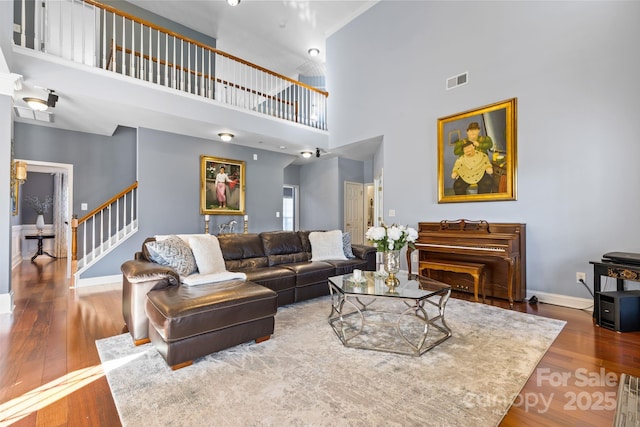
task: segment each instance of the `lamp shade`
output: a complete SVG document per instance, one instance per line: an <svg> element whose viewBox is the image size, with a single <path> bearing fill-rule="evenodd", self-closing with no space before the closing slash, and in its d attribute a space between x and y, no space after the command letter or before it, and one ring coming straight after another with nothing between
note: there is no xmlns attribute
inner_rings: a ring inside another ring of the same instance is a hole
<svg viewBox="0 0 640 427"><path fill-rule="evenodd" d="M26 162L22 161L15 161L14 165L15 169L15 179L20 182L24 182L26 180L27 176L27 166Z"/></svg>

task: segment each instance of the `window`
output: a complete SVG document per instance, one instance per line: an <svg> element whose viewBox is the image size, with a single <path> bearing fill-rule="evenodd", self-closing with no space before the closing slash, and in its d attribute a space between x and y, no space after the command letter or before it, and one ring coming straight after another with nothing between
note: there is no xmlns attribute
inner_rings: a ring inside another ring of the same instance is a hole
<svg viewBox="0 0 640 427"><path fill-rule="evenodd" d="M284 186L283 189L283 230L288 231L293 231L298 228L297 219L297 215L298 205L297 198L298 188L295 186Z"/></svg>

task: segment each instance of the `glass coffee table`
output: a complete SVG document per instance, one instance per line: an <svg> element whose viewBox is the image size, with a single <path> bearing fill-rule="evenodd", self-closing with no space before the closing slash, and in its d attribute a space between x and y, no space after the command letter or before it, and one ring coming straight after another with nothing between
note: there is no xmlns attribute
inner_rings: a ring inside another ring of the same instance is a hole
<svg viewBox="0 0 640 427"><path fill-rule="evenodd" d="M328 321L345 347L382 351L415 356L419 356L450 338L452 333L445 320L445 307L451 293L451 286L426 277L400 272L397 276L401 282L392 290L385 284L384 277L379 277L376 272L362 272L362 281L354 281L352 274L330 277L328 281L331 298L331 310Z"/></svg>

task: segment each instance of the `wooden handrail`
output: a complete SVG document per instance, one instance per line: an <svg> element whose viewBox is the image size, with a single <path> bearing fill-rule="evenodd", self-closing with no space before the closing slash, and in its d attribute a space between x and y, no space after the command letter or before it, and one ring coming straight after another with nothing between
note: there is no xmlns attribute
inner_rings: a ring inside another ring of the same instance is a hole
<svg viewBox="0 0 640 427"><path fill-rule="evenodd" d="M78 225L86 221L90 218L104 209L134 189L138 189L138 182L136 182L113 197L81 218L78 221Z"/></svg>
<svg viewBox="0 0 640 427"><path fill-rule="evenodd" d="M208 46L198 41L174 32L166 28L157 25L151 22L144 20L112 7L98 2L94 0L84 0L85 3L92 5L96 7L128 19L176 38L195 45L204 49L228 58L266 73L300 86L328 97L328 92L313 87L257 65L215 48Z"/></svg>
<svg viewBox="0 0 640 427"><path fill-rule="evenodd" d="M136 57L140 57L153 63L160 64L164 66L186 72L198 77L203 77L208 80L214 80L219 83L228 85L246 92L250 93L285 104L291 105L295 105L298 103L281 99L272 95L262 93L254 89L251 89L241 85L217 78L213 76L168 62L165 60L159 59L133 50L129 48L124 48L119 45L115 45L116 51L121 51L125 54L129 55L133 54ZM112 57L115 62L115 58L110 53L108 65L106 67L108 70Z"/></svg>

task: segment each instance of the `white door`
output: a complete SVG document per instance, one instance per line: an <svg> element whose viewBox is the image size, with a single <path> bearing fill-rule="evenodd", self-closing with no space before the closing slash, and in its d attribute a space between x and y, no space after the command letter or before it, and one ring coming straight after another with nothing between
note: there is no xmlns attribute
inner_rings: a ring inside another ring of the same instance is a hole
<svg viewBox="0 0 640 427"><path fill-rule="evenodd" d="M344 192L344 232L351 232L351 239L353 244L362 244L364 240L363 221L364 221L363 208L364 185L360 183L349 182L345 181Z"/></svg>

